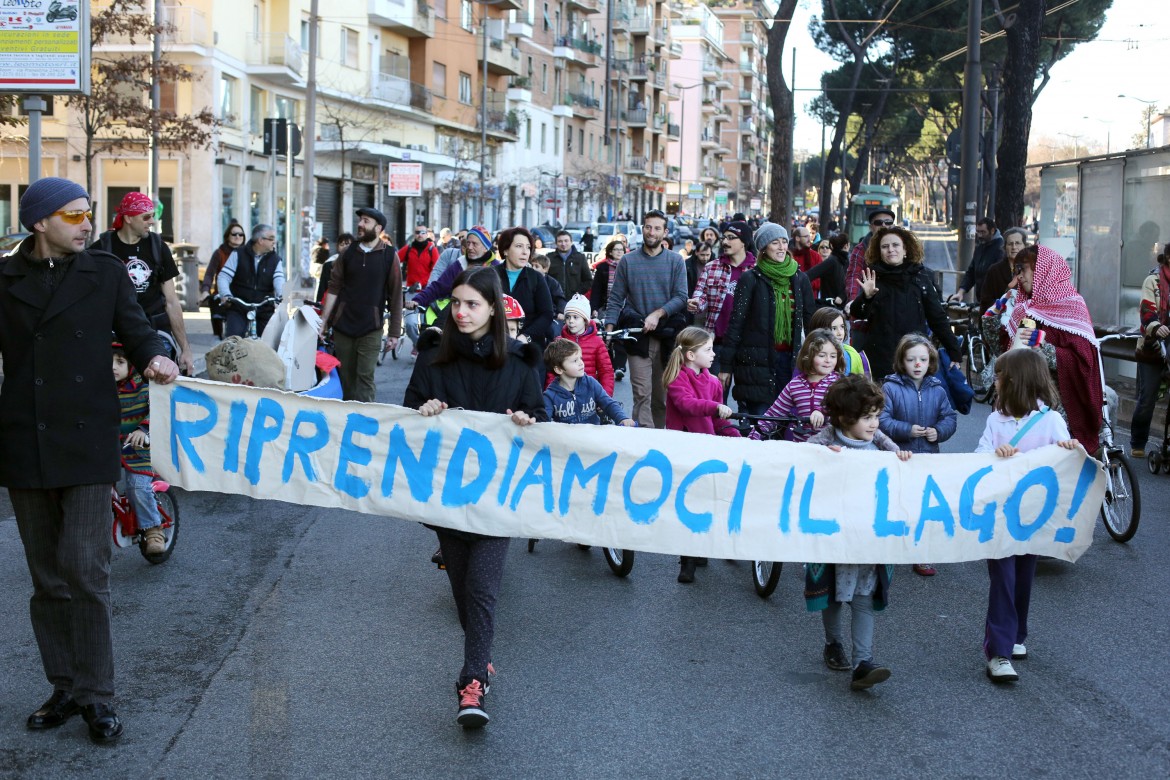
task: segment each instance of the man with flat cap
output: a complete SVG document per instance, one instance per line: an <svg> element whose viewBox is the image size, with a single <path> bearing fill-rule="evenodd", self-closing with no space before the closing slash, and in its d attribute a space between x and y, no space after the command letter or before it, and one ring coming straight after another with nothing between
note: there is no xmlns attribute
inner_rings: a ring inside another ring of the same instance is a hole
<svg viewBox="0 0 1170 780"><path fill-rule="evenodd" d="M123 727L113 707L114 681L109 580L111 553L110 487L122 472L119 454L120 405L112 372L111 339L121 341L131 362L151 381L169 384L178 374L178 367L165 356L162 342L148 321L124 266L114 254L85 248L92 229L89 195L79 184L54 176L34 182L20 199L19 218L31 235L11 255L0 260L0 342L5 378L0 390L0 484L8 488L33 585L29 614L47 678L55 691L27 721L29 730L57 728L80 711L94 742L110 742L120 737Z"/></svg>
<svg viewBox="0 0 1170 780"><path fill-rule="evenodd" d="M388 351L396 346L401 331L403 302L401 265L393 246L379 237L386 224L386 217L377 209L364 207L357 209L356 240L334 264L329 284L329 295L322 311L322 329L332 327L336 358L340 361L339 373L345 400L371 402L375 400L374 373L382 346L383 322L388 308L390 312Z"/></svg>

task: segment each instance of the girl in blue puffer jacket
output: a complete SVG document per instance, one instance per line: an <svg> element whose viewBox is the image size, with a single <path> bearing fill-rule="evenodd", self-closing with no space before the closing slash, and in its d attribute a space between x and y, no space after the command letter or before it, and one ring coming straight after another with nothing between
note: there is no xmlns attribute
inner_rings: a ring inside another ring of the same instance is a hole
<svg viewBox="0 0 1170 780"><path fill-rule="evenodd" d="M905 449L915 453L938 453L940 443L950 438L957 429L957 414L951 403L944 381L937 375L939 364L938 352L928 338L920 334L912 333L901 338L894 353L895 373L887 376L882 384L885 401L880 417L880 430ZM923 576L931 576L938 572L931 564L914 564L914 571Z"/></svg>

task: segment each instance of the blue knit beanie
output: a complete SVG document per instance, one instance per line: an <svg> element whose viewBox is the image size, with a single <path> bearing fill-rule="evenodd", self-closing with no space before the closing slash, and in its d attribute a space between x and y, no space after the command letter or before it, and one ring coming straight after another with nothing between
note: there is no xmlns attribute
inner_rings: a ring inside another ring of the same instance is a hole
<svg viewBox="0 0 1170 780"><path fill-rule="evenodd" d="M49 216L66 204L79 198L89 199L89 195L82 186L65 178L53 177L42 178L31 184L20 199L19 208L20 223L31 232L34 224Z"/></svg>

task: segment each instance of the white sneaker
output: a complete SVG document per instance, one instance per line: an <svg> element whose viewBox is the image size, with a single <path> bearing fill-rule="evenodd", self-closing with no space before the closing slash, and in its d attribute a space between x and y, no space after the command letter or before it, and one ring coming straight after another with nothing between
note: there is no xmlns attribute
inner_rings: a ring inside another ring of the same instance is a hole
<svg viewBox="0 0 1170 780"><path fill-rule="evenodd" d="M1026 646L1023 644L1014 644L1012 652L1012 660L1024 660L1028 658L1028 652Z"/></svg>
<svg viewBox="0 0 1170 780"><path fill-rule="evenodd" d="M1019 677L1009 659L999 656L988 660L986 672L991 681L997 683L1018 681Z"/></svg>

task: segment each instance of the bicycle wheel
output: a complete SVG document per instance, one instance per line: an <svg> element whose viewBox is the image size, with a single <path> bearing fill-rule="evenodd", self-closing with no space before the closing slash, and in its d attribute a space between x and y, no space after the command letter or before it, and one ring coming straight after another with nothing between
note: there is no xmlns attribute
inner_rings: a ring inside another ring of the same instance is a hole
<svg viewBox="0 0 1170 780"><path fill-rule="evenodd" d="M982 338L976 337L969 340L967 360L967 373L968 381L974 391L974 401L981 403L988 402L993 388L993 383L985 382L984 373L989 358L987 348Z"/></svg>
<svg viewBox="0 0 1170 780"><path fill-rule="evenodd" d="M619 577L625 577L629 575L634 565L635 557L635 551L607 547L602 550L607 563L614 574Z"/></svg>
<svg viewBox="0 0 1170 780"><path fill-rule="evenodd" d="M1147 463L1148 469L1152 475L1158 475L1162 463L1162 459L1160 451L1156 450L1152 450L1147 455Z"/></svg>
<svg viewBox="0 0 1170 780"><path fill-rule="evenodd" d="M1105 453L1106 479L1106 492L1100 514L1109 535L1117 542L1128 542L1135 534L1139 524L1141 503L1138 485L1131 465L1127 457L1120 450Z"/></svg>
<svg viewBox="0 0 1170 780"><path fill-rule="evenodd" d="M154 565L160 564L168 560L172 553L179 534L180 519L177 499L173 489L168 489L164 492L155 492L155 496L161 516L165 540L165 548L162 553L154 554L147 554L145 541L140 542L140 552L147 561Z"/></svg>
<svg viewBox="0 0 1170 780"><path fill-rule="evenodd" d="M782 562L760 561L752 561L752 574L755 591L761 598L768 598L776 589L782 568Z"/></svg>

